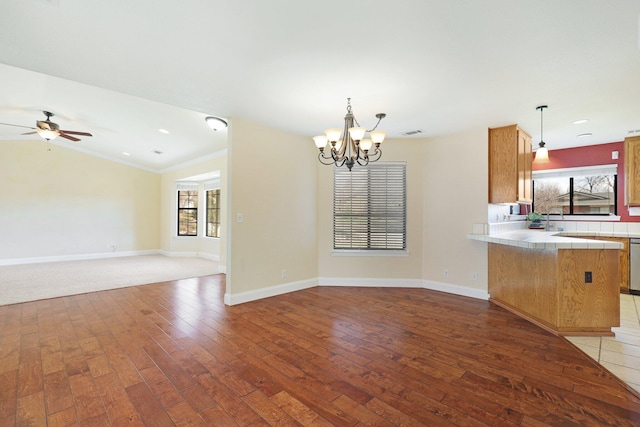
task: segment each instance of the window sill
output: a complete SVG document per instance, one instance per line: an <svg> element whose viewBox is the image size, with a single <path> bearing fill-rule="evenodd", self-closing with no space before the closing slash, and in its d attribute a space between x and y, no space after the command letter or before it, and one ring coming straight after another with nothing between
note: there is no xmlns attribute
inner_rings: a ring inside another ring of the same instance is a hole
<svg viewBox="0 0 640 427"><path fill-rule="evenodd" d="M555 215L553 214L549 216L551 221L585 221L598 222L596 221L605 222L619 222L622 217L615 215L565 215L563 220L560 215ZM544 219L542 221L546 221L546 214Z"/></svg>
<svg viewBox="0 0 640 427"><path fill-rule="evenodd" d="M332 250L332 256L345 256L368 257L405 257L409 256L409 252L405 250Z"/></svg>
<svg viewBox="0 0 640 427"><path fill-rule="evenodd" d="M195 236L179 236L175 235L171 237L174 239L183 240L198 238L203 239L220 239L220 237L202 236L199 235Z"/></svg>

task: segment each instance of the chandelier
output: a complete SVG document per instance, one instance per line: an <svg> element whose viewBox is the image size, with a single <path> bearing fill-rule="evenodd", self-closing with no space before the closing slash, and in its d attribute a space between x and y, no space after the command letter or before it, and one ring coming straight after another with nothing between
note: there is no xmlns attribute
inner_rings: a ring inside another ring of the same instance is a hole
<svg viewBox="0 0 640 427"><path fill-rule="evenodd" d="M375 114L378 121L374 127L369 130L359 125L353 113L349 98L347 98L348 103L345 118L344 130L336 128L327 129L324 135L312 137L319 151L318 158L321 163L327 165L335 164L338 167L346 165L350 171L356 163L361 166L365 166L370 162L374 162L380 159L382 153L380 146L386 135L386 131L376 131L376 129L382 119L386 117L386 114L382 113ZM370 138L364 138L365 133L369 133ZM329 148L329 154L325 153L325 148ZM375 147L374 151L370 152L373 145Z"/></svg>

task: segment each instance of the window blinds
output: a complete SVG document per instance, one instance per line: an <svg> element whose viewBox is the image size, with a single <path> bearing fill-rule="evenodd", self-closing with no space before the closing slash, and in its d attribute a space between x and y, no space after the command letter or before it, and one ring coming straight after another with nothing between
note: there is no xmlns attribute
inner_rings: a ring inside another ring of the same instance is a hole
<svg viewBox="0 0 640 427"><path fill-rule="evenodd" d="M355 167L350 171L345 167L334 169L334 249L397 250L406 250L406 164L402 162L373 163L365 167Z"/></svg>

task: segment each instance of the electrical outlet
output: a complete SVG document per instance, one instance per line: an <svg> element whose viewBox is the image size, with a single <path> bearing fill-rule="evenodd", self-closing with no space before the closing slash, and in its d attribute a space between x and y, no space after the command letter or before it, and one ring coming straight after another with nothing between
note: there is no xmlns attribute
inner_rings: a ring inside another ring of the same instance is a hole
<svg viewBox="0 0 640 427"><path fill-rule="evenodd" d="M109 250L115 251L117 247L117 244L113 243L111 243L106 245Z"/></svg>
<svg viewBox="0 0 640 427"><path fill-rule="evenodd" d="M585 271L585 283L592 283L592 272L590 271Z"/></svg>
<svg viewBox="0 0 640 427"><path fill-rule="evenodd" d="M282 279L285 279L286 277L286 269L282 269L281 273L282 277Z"/></svg>
<svg viewBox="0 0 640 427"><path fill-rule="evenodd" d="M444 269L443 272L444 277L448 277L449 273L448 269Z"/></svg>
<svg viewBox="0 0 640 427"><path fill-rule="evenodd" d="M476 272L472 272L471 276L471 280L473 281L477 281L478 279L478 273Z"/></svg>

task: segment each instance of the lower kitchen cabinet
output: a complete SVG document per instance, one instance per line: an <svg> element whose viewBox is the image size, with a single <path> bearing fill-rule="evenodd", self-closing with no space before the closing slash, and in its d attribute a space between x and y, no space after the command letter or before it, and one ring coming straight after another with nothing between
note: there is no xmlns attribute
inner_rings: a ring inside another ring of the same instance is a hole
<svg viewBox="0 0 640 427"><path fill-rule="evenodd" d="M594 239L600 240L615 241L623 244L624 248L619 250L620 279L620 291L623 293L629 293L630 267L630 255L629 240L628 238L614 237L601 237L599 236Z"/></svg>

